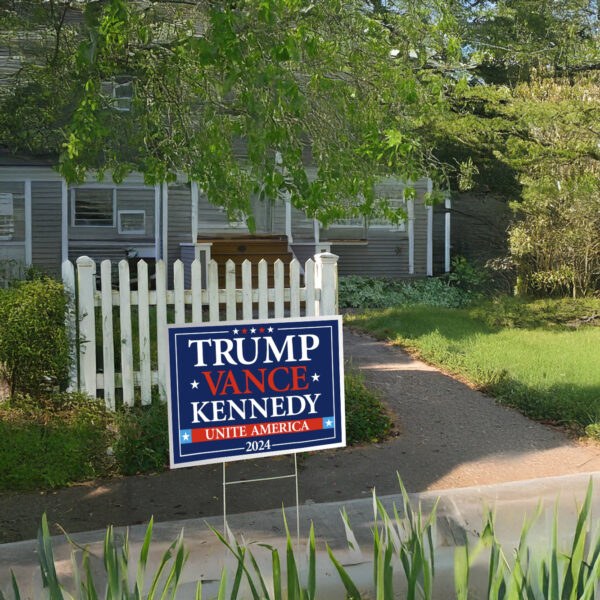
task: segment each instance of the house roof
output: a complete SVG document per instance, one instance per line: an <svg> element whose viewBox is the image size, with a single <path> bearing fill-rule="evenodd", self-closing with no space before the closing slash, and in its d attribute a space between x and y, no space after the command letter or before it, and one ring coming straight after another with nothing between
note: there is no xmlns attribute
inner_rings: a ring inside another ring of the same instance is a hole
<svg viewBox="0 0 600 600"><path fill-rule="evenodd" d="M56 156L47 155L39 156L33 156L25 154L12 154L9 150L0 148L0 167L52 167L58 165L58 160Z"/></svg>

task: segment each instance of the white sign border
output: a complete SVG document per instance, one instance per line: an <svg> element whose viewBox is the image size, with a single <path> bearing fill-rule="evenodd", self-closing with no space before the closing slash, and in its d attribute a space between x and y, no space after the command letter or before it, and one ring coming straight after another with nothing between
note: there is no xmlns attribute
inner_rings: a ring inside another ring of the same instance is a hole
<svg viewBox="0 0 600 600"><path fill-rule="evenodd" d="M194 323L168 324L166 330L166 337L164 341L167 347L168 361L166 372L166 376L168 419L168 433L170 470L181 468L224 463L283 455L289 455L301 452L315 451L346 447L346 426L343 340L343 320L341 315L321 316L316 316L289 317ZM318 321L338 321L338 352L339 362L341 426L341 441L333 443L301 448L261 452L257 452L229 457L217 457L187 462L183 464L176 464L174 460L172 414L171 379L171 351L169 343L169 330L174 329L201 327L225 327L250 324L291 323L301 321L313 322Z"/></svg>

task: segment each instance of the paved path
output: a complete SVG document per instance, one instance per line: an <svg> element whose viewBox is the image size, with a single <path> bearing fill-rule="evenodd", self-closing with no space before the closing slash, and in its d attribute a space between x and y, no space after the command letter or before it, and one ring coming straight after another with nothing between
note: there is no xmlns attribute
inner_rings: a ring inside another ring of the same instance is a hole
<svg viewBox="0 0 600 600"><path fill-rule="evenodd" d="M574 441L561 430L529 420L515 410L499 405L491 398L415 359L400 348L345 330L345 355L362 371L369 386L380 391L383 398L400 420L400 436L384 446L376 459L380 464L395 465L409 490L418 491L488 484L600 470L600 443Z"/></svg>
<svg viewBox="0 0 600 600"><path fill-rule="evenodd" d="M380 496L398 493L397 471L410 492L490 484L541 477L600 471L600 444L573 442L564 432L529 420L515 411L498 405L490 398L412 358L398 348L345 330L345 356L363 372L369 385L379 389L399 424L399 435L386 443L299 455L301 504L343 501L369 497L374 487ZM40 516L45 510L50 522L59 522L70 532L99 529L110 523L120 525L146 522L153 514L157 522L222 514L221 465L208 465L156 474L92 482L46 493L0 495L0 543L35 537ZM228 512L237 513L294 505L294 489L289 479L261 484L248 484L231 488L228 497ZM248 479L289 473L294 469L290 456L229 463L229 479Z"/></svg>

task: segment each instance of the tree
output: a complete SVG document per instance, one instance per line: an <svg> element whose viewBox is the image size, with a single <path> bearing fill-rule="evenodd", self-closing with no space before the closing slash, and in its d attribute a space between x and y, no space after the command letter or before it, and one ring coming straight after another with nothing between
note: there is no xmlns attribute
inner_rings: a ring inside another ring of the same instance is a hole
<svg viewBox="0 0 600 600"><path fill-rule="evenodd" d="M199 183L212 202L226 207L232 216L240 211L249 214L251 193L272 199L287 191L293 205L325 223L344 214L381 212L392 220L400 217L374 196L373 183L378 176L391 173L413 180L430 173L442 184L445 172L426 139L428 125L445 104L443 77L427 68L425 50L415 54L420 22L429 28L428 48L447 51L439 9L423 3L419 10L383 16L358 1L326 0L311 4L308 0L168 0L140 3L111 0L104 2L39 2L35 11L23 11L16 2L4 7L12 20L5 34L27 24L42 27L46 55L23 71L10 92L3 90L0 107L0 143L16 151L59 153L61 173L70 181L81 181L89 171L110 172L117 181L131 170L142 171L149 183L173 180L179 171ZM114 90L126 83L132 91L129 110L117 110L126 101L115 97ZM317 180L308 181L306 162L316 165Z"/></svg>

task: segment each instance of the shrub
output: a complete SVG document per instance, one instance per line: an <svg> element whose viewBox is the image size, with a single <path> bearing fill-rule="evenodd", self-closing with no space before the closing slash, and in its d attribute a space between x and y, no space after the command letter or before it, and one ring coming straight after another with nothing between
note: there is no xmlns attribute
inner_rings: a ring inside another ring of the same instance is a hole
<svg viewBox="0 0 600 600"><path fill-rule="evenodd" d="M41 277L30 281L16 282L9 288L0 292L0 374L8 382L12 394L18 392L39 398L43 391L65 383L68 375L69 363L69 341L65 325L65 320L67 313L67 297L61 284L47 277Z"/></svg>
<svg viewBox="0 0 600 600"><path fill-rule="evenodd" d="M71 394L62 393L52 395L42 400L24 396L16 396L0 403L0 490L24 490L37 488L48 489L104 475L108 469L107 449L110 433L110 418L102 403L79 393Z"/></svg>
<svg viewBox="0 0 600 600"><path fill-rule="evenodd" d="M574 298L578 295L589 295L600 287L600 186L596 174L577 172L560 180L555 173L533 179L524 187L523 202L518 205L518 210L522 218L509 230L510 251L517 268L519 292L542 296L571 294Z"/></svg>
<svg viewBox="0 0 600 600"><path fill-rule="evenodd" d="M346 428L347 443L351 444L381 441L387 437L392 427L392 422L377 395L366 387L362 375L355 372L345 373Z"/></svg>
<svg viewBox="0 0 600 600"><path fill-rule="evenodd" d="M446 281L437 278L408 282L385 278L373 278L357 276L348 276L339 278L339 304L341 308L384 308L420 304L437 307L456 308L466 306L479 297L479 293L474 291L451 285Z"/></svg>
<svg viewBox="0 0 600 600"><path fill-rule="evenodd" d="M478 268L461 256L457 256L452 259L451 266L451 271L444 276L445 280L451 285L455 286L467 292L477 294L483 294L491 283L490 275L483 269Z"/></svg>
<svg viewBox="0 0 600 600"><path fill-rule="evenodd" d="M124 475L128 475L155 470L164 470L169 462L168 427L167 405L156 398L150 405L129 408L125 408L116 415L118 434L113 449L118 471Z"/></svg>

